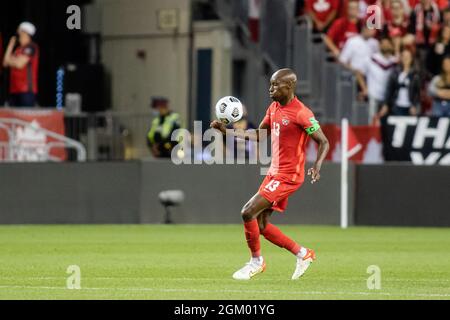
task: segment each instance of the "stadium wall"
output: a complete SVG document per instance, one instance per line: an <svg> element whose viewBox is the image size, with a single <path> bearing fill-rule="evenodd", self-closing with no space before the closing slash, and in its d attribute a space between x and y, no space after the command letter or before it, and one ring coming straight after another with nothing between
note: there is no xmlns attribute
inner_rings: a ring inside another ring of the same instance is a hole
<svg viewBox="0 0 450 320"><path fill-rule="evenodd" d="M358 165L356 171L356 191L355 195L356 203L356 210L355 223L359 225L404 226L426 226L449 227L450 223L450 171L448 166L420 166L398 163L396 164L374 165Z"/></svg>
<svg viewBox="0 0 450 320"><path fill-rule="evenodd" d="M96 0L95 5L100 26L101 41L101 59L111 79L112 108L119 111L131 111L140 112L149 110L150 96L161 95L169 98L173 109L178 112L186 119L187 114L189 61L188 62L190 22L190 1L178 0L135 0L131 1L117 0ZM165 28L158 23L158 18L160 13L164 14L165 10L175 10L176 24L175 29Z"/></svg>
<svg viewBox="0 0 450 320"><path fill-rule="evenodd" d="M48 163L0 164L0 224L43 224L72 223L76 224L93 223L139 223L139 212L138 207L139 199L140 177L139 164L136 162L110 163L64 163L60 164Z"/></svg>
<svg viewBox="0 0 450 320"><path fill-rule="evenodd" d="M241 165L189 165L177 166L168 161L154 161L141 162L67 163L56 164L48 163L4 164L0 165L0 224L14 224L91 223L160 223L164 221L164 210L158 200L158 193L163 190L172 189L184 190L186 198L182 206L173 208L173 220L177 223L240 223L240 210L245 203L256 191L263 178L259 166ZM274 220L278 223L327 224L339 224L339 166L335 164L326 164L323 168L323 182L313 186L307 183L290 198L287 213L274 215Z"/></svg>
<svg viewBox="0 0 450 320"><path fill-rule="evenodd" d="M182 189L185 193L186 199L183 205L173 210L173 219L178 223L241 223L240 212L242 207L256 192L264 177L260 173L260 166L253 165L190 165L178 166L168 162L158 163L158 170L153 162L143 162L141 169L142 183L141 194L141 223L158 223L163 221L163 211L157 197L159 191L169 189ZM326 224L339 224L339 194L340 170L338 165L329 163L323 166L323 182L313 186L307 182L289 200L288 208L284 214L274 214L274 221L279 223Z"/></svg>
<svg viewBox="0 0 450 320"><path fill-rule="evenodd" d="M150 161L89 163L48 163L0 164L0 223L4 224L105 223L109 224L122 223L163 223L164 211L158 200L158 193L163 190L180 189L185 192L185 201L181 206L173 208L172 217L175 223L241 223L239 211L245 203L256 191L263 178L260 174L260 166L242 165L174 165L169 161ZM350 224L396 226L450 226L448 187L450 172L446 166L416 166L404 164L350 166L350 212L355 214L350 217ZM282 224L318 224L339 225L340 164L328 163L323 166L321 183L313 185L306 183L290 198L287 211L283 214L274 214L274 222Z"/></svg>

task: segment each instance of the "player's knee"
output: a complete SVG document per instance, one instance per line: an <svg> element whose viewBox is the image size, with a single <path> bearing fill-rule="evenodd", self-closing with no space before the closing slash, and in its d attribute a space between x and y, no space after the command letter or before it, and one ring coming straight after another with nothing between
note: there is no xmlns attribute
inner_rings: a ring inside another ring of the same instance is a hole
<svg viewBox="0 0 450 320"><path fill-rule="evenodd" d="M249 206L244 206L241 211L241 216L244 222L245 221L249 221L253 219L255 215L254 211L254 206L252 205L247 205Z"/></svg>

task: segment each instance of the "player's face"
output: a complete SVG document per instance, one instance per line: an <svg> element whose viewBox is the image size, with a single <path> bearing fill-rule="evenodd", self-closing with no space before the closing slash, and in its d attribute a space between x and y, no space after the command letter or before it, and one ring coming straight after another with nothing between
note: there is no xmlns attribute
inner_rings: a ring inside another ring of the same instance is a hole
<svg viewBox="0 0 450 320"><path fill-rule="evenodd" d="M273 77L270 82L269 94L271 99L275 101L279 101L284 99L285 98L289 95L289 86L287 82L280 79Z"/></svg>

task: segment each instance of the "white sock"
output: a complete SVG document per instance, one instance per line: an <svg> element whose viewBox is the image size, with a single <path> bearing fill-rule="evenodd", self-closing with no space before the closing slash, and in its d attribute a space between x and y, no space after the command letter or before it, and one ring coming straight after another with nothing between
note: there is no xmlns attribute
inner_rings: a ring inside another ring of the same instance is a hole
<svg viewBox="0 0 450 320"><path fill-rule="evenodd" d="M296 256L299 258L304 258L302 257L306 256L307 252L307 249L304 247L301 247L300 251L298 252Z"/></svg>
<svg viewBox="0 0 450 320"><path fill-rule="evenodd" d="M261 256L257 257L252 257L251 259L252 263L255 263L259 265L262 265L263 261L263 257Z"/></svg>

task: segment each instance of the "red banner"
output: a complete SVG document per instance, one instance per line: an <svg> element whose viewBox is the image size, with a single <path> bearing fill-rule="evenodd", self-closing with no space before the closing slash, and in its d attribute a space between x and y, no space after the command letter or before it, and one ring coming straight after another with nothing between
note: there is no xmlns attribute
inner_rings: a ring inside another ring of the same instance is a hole
<svg viewBox="0 0 450 320"><path fill-rule="evenodd" d="M349 160L359 163L383 163L382 146L380 127L374 126L349 126L349 151L357 150ZM334 162L340 162L341 152L341 130L339 126L331 124L326 125L321 125L323 131L330 143L330 150L327 156L327 160L331 160ZM308 161L314 162L317 152L317 147L315 142L311 138L308 143ZM359 144L362 146L355 148Z"/></svg>
<svg viewBox="0 0 450 320"><path fill-rule="evenodd" d="M11 109L7 108L0 108L0 161L15 161L19 162L40 161L63 161L67 159L66 151L57 135L64 136L65 132L64 123L64 113L53 110Z"/></svg>

